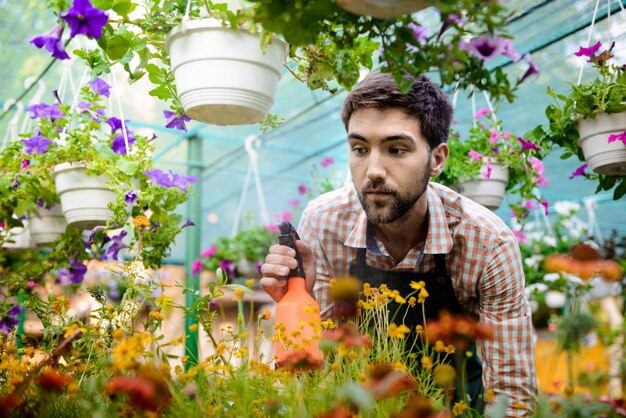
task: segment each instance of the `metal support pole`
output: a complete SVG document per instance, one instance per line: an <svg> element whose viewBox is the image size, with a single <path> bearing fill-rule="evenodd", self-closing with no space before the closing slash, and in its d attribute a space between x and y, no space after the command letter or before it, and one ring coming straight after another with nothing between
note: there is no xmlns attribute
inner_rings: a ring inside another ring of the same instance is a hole
<svg viewBox="0 0 626 418"><path fill-rule="evenodd" d="M187 203L187 209L188 217L196 223L196 227L186 228L185 263L186 278L185 287L189 290L185 295L185 305L188 311L191 309L196 299L200 296L199 289L199 277L192 275L192 268L194 261L199 255L201 242L201 229L202 221L201 217L202 209L202 167L195 165L191 165L188 169L188 175L196 176L198 180L194 187ZM189 356L185 366L185 371L191 367L198 364L198 323L193 316L186 316L185 321L185 331L187 337L185 341L185 355ZM202 154L202 143L200 137L193 135L188 138L188 161L197 161Z"/></svg>

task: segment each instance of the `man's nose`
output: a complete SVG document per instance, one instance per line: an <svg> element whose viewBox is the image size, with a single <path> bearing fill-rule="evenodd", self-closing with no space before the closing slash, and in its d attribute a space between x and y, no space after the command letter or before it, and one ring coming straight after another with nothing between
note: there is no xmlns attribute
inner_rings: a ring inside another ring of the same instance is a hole
<svg viewBox="0 0 626 418"><path fill-rule="evenodd" d="M367 174L367 178L371 180L378 179L384 179L386 175L386 171L383 160L381 157L380 153L376 152L371 152L370 157L368 160Z"/></svg>

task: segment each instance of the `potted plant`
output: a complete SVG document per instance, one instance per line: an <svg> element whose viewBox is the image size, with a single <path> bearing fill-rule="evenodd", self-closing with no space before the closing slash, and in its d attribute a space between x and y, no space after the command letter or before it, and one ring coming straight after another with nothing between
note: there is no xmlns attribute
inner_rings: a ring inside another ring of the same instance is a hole
<svg viewBox="0 0 626 418"><path fill-rule="evenodd" d="M508 14L506 8L497 1L480 4L467 0L437 3L441 18L436 30L431 30L410 15L384 20L348 13L332 0L319 0L286 2L277 0L252 0L239 10L231 10L223 3L179 0L165 3L153 0L143 3L146 13L137 13L138 1L109 2L99 1L92 4L87 0L64 1L49 3L60 18L58 27L50 33L34 37L31 41L37 46L46 48L58 59L70 58L63 48L63 29L69 26L71 38L83 34L98 40L98 47L91 49L76 49L75 54L84 59L91 68L94 76L110 71L110 67L116 64L123 65L132 83L147 74L155 87L151 92L153 96L170 103L173 113L168 113L168 125L184 128L185 110L194 105L205 93L191 93L182 106L179 95L187 95L189 74L179 58L169 55L166 48L178 43L185 26L191 29L190 34L204 32L213 42L218 31L213 23L207 27L195 19L208 15L231 29L223 32L226 40L252 39L244 31L260 35L259 42L267 57L282 53L284 46L273 35L281 35L291 47L286 69L313 89L324 88L334 91L340 86L349 89L356 83L363 68L372 69L377 58L383 65L383 70L392 72L400 82L406 72L417 73L438 70L444 85L466 88L473 86L488 91L494 99L505 98L511 102L519 82L537 70L528 57L529 69L522 79L512 82L499 67L491 73L486 67L486 62L501 54L514 61L521 59L504 29ZM242 47L240 43L219 47L229 63L217 67L226 68L233 63L228 57ZM235 82L235 78L245 78L237 71L237 77L230 77L214 90L226 93ZM265 78L276 80L278 75L272 69ZM174 72L179 72L178 81L174 81ZM236 100L235 94L230 94L230 100ZM186 24L186 16L193 20ZM269 96L261 101L269 103Z"/></svg>
<svg viewBox="0 0 626 418"><path fill-rule="evenodd" d="M219 236L216 240L208 249L204 250L200 253L201 257L198 262L198 272L200 268L214 273L218 268L222 268L228 275L231 280L238 279L242 279L255 278L259 277L259 267L265 260L269 247L278 242L277 233L271 231L266 227L258 225L252 225L231 237Z"/></svg>
<svg viewBox="0 0 626 418"><path fill-rule="evenodd" d="M549 145L557 145L563 148L564 152L561 158L566 159L574 156L586 163L574 172L570 178L580 175L599 181L597 191L614 189L614 200L620 199L626 192L626 67L617 65L612 59L615 42L607 50L602 50L602 44L599 42L587 48L581 47L575 55L587 58L596 72L597 77L590 82L572 86L569 95L562 95L549 88L548 93L555 102L546 108L548 126L538 125L531 133L532 137L543 140ZM593 170L595 174L587 174L584 170L587 166Z"/></svg>
<svg viewBox="0 0 626 418"><path fill-rule="evenodd" d="M381 1L371 0L338 0L337 2L341 7L350 12L359 15L365 15L380 18L384 18L395 17L415 12L426 7L426 1L404 0L385 0Z"/></svg>
<svg viewBox="0 0 626 418"><path fill-rule="evenodd" d="M69 224L76 228L92 230L86 248L92 257L117 258L117 251L127 246L133 249L137 259L143 261L146 267L153 267L161 264L176 236L184 226L194 224L190 222L183 223L181 215L175 213L176 207L185 201L190 187L195 178L155 169L152 162L153 139L135 134L127 123L112 115L107 115L104 109L111 87L97 77L81 89L78 104L75 108L56 99L58 103L33 105L29 109L36 121L33 132L23 134L21 140L13 142L10 147L2 151L2 160L13 158L16 162L4 174L3 178L15 177L14 186L8 192L8 204L4 206L5 212L21 216L42 207L50 207L60 202ZM64 198L66 193L76 191L77 187L96 184L96 190L84 192L75 204ZM93 208L97 203L105 203L96 209L96 217L87 218L79 212L78 203L85 203ZM69 186L60 178L65 169L82 184L77 186ZM105 192L105 198L98 202L97 194L100 190ZM119 228L126 228L114 237L110 235ZM57 247L66 239L62 238Z"/></svg>
<svg viewBox="0 0 626 418"><path fill-rule="evenodd" d="M537 186L545 187L548 181L544 176L542 147L508 131L503 131L501 121L496 119L494 113L486 108L477 111L474 117L475 123L465 138L452 129L448 141L450 153L443 171L437 179L442 183L458 190L463 194L492 209L499 207L505 192L518 197L510 202L510 206L518 218L523 219L530 209L535 209L541 206L547 207L547 202L537 195L535 190Z"/></svg>

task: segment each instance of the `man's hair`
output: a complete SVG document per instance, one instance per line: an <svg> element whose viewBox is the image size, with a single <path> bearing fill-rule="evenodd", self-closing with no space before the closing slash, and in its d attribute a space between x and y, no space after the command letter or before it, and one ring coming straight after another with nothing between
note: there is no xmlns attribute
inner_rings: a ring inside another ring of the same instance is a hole
<svg viewBox="0 0 626 418"><path fill-rule="evenodd" d="M347 131L350 118L355 111L360 109L371 108L382 110L396 108L402 109L406 114L419 120L422 135L426 138L431 150L438 145L447 142L453 114L453 109L446 95L440 87L423 75L417 78L409 76L403 81L407 82L413 80L414 82L408 93L401 93L391 73L369 73L350 93L344 102L341 114L342 120Z"/></svg>

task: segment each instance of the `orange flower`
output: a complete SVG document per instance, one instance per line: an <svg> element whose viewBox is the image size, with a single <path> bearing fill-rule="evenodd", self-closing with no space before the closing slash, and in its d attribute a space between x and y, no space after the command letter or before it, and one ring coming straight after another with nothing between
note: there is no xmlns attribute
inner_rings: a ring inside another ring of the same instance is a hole
<svg viewBox="0 0 626 418"><path fill-rule="evenodd" d="M367 374L370 381L364 388L378 400L396 395L404 391L412 391L417 389L417 383L407 374L396 369L392 363L377 363L367 369Z"/></svg>
<svg viewBox="0 0 626 418"><path fill-rule="evenodd" d="M327 330L322 337L322 341L329 342L335 344L342 343L346 348L363 347L371 347L372 343L369 337L361 333L356 325L352 323L345 323L332 330Z"/></svg>
<svg viewBox="0 0 626 418"><path fill-rule="evenodd" d="M64 389L69 383L72 380L69 376L62 374L57 370L53 368L47 368L42 371L37 381L39 386L46 390L55 391L60 391Z"/></svg>
<svg viewBox="0 0 626 418"><path fill-rule="evenodd" d="M590 245L583 243L579 243L570 248L567 255L561 254L552 254L546 257L544 264L546 268L549 272L561 272L578 276L585 281L599 275L608 281L618 281L623 277L624 272L621 266L615 260L602 260L599 251Z"/></svg>
<svg viewBox="0 0 626 418"><path fill-rule="evenodd" d="M278 365L293 373L298 372L304 372L322 368L323 363L321 359L312 356L309 352L302 350L298 350L289 353L286 355L284 360Z"/></svg>
<svg viewBox="0 0 626 418"><path fill-rule="evenodd" d="M336 405L333 409L327 412L320 414L316 415L315 418L352 418L358 416L349 409L342 405Z"/></svg>
<svg viewBox="0 0 626 418"><path fill-rule="evenodd" d="M427 325L425 333L428 341L436 341L440 340L452 343L458 351L464 351L473 340L489 340L493 338L493 331L491 327L477 323L462 315L453 315L444 311L440 313L439 321L432 321Z"/></svg>

